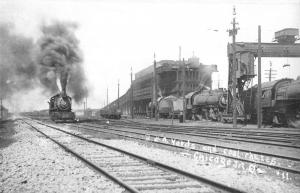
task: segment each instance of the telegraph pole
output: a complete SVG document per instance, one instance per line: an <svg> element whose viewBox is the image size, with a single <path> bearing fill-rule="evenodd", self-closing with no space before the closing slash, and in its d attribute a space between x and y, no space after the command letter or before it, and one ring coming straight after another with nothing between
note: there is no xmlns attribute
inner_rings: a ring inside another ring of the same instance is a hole
<svg viewBox="0 0 300 193"><path fill-rule="evenodd" d="M107 107L108 105L108 87L107 90L107 98L106 103L107 101Z"/></svg>
<svg viewBox="0 0 300 193"><path fill-rule="evenodd" d="M186 115L186 111L185 96L185 66L186 68L185 63L184 57L183 59L182 78L183 80L182 89L183 105L183 123L185 122L186 118L185 113Z"/></svg>
<svg viewBox="0 0 300 193"><path fill-rule="evenodd" d="M235 14L236 16L235 7L233 10L233 19L232 26L233 24L233 29L229 31L232 36L232 41L233 59L233 66L231 67L232 69L232 82L233 80L232 89L232 93L233 99L232 103L233 111L233 127L236 128L237 126L237 114L236 103L237 105L236 96L236 84L237 86L236 71L237 70L236 67L237 67L236 62L236 38L237 30L238 30L236 27Z"/></svg>
<svg viewBox="0 0 300 193"><path fill-rule="evenodd" d="M0 98L0 107L1 111L0 109L1 113L1 120L3 117L3 111L2 107L3 109L2 104L2 98Z"/></svg>
<svg viewBox="0 0 300 193"><path fill-rule="evenodd" d="M86 110L88 108L87 103L87 97L85 98L86 102Z"/></svg>
<svg viewBox="0 0 300 193"><path fill-rule="evenodd" d="M261 103L261 98L262 94L261 87L261 50L261 27L259 24L258 29L258 84L257 101L257 124L258 128L261 128L262 120Z"/></svg>
<svg viewBox="0 0 300 193"><path fill-rule="evenodd" d="M134 111L133 104L133 80L132 67L131 68L131 114L132 120L134 118L134 114L133 109Z"/></svg>
<svg viewBox="0 0 300 193"><path fill-rule="evenodd" d="M117 106L119 110L119 88L120 84L119 83L119 78L118 81L118 99Z"/></svg>
<svg viewBox="0 0 300 193"><path fill-rule="evenodd" d="M154 91L153 95L154 99L152 100L154 100L155 110L154 108L155 114L155 120L158 121L158 111L157 96L157 76L156 65L155 52L154 55L154 74L153 72L154 76Z"/></svg>
<svg viewBox="0 0 300 193"><path fill-rule="evenodd" d="M264 74L267 75L266 79L267 77L270 83L272 80L272 78L276 78L272 76L277 74L272 73L277 71L275 70L273 70L272 67L272 63L270 60L270 66L269 70L265 70L265 72L268 72Z"/></svg>

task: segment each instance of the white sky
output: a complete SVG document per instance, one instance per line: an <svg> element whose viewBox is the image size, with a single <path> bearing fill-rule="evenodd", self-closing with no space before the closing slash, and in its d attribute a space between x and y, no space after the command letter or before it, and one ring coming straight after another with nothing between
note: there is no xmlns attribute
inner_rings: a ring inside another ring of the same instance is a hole
<svg viewBox="0 0 300 193"><path fill-rule="evenodd" d="M262 25L262 42L271 42L274 37L274 32L289 27L300 28L300 0L219 0L203 0L168 0L164 1L152 0L127 0L123 1L89 0L46 0L42 1L32 0L0 0L0 23L9 21L15 23L17 32L38 39L38 27L41 22L54 20L71 21L77 22L80 26L77 32L77 36L80 41L80 46L84 55L84 67L90 86L90 95L87 106L95 108L102 107L106 98L106 88L109 87L109 102L117 98L117 81L120 80L120 94L124 94L130 85L130 66L134 73L152 64L154 51L158 60L167 59L178 60L178 46L182 45L182 57L186 58L191 57L193 52L200 58L200 62L207 64L217 64L219 72L213 75L213 86L217 87L218 76L222 87L227 87L228 66L227 51L227 43L231 41L226 30L231 28L232 8L236 5L237 19L240 29L237 36L237 40L246 42L257 41L257 26ZM262 72L269 67L269 62L272 61L273 67L277 72L276 78L289 77L296 78L300 73L300 58L262 58ZM290 69L283 69L281 66L286 63L292 64ZM47 103L43 100L40 108L47 108ZM267 80L263 74L263 82Z"/></svg>

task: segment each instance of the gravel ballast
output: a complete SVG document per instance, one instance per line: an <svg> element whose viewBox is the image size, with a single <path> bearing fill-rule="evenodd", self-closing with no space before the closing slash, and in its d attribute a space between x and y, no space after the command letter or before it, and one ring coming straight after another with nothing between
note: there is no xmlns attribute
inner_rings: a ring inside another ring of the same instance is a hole
<svg viewBox="0 0 300 193"><path fill-rule="evenodd" d="M106 143L123 149L146 157L172 166L210 179L247 192L252 193L296 193L300 192L300 187L293 184L269 177L257 175L252 174L247 171L239 171L232 168L228 168L224 166L210 164L193 159L187 157L183 154L157 148L158 147L151 147L151 145L146 145L136 142L124 140L106 140L105 144Z"/></svg>
<svg viewBox="0 0 300 193"><path fill-rule="evenodd" d="M35 131L30 129L28 125L17 122L14 129L16 133L13 137L15 142L6 147L0 149L1 154L0 167L0 192L3 193L10 192L15 193L22 192L101 192L114 193L125 191L120 186L110 181L105 177L97 173L75 158L48 139L42 136Z"/></svg>

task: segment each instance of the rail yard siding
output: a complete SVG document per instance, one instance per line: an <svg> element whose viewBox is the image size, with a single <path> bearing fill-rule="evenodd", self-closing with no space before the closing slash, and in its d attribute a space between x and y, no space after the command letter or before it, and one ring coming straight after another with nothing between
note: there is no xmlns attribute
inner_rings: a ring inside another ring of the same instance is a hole
<svg viewBox="0 0 300 193"><path fill-rule="evenodd" d="M145 135L145 140L150 141L163 143L175 146L184 148L188 150L198 150L203 152L183 152L181 155L189 157L197 161L202 162L210 163L220 165L224 167L232 167L236 169L240 169L244 171L247 171L252 174L268 174L279 177L281 179L289 181L297 179L297 175L288 172L270 168L258 166L256 163L264 163L271 166L276 166L287 165L288 168L291 164L287 163L287 160L282 160L279 158L257 154L249 152L243 152L225 148L221 148L216 146L210 146L197 144L189 141L170 138L158 136ZM243 159L255 162L251 163L233 159L235 158ZM221 156L230 156L234 158L228 158ZM221 154L219 155L214 155L211 153L216 153Z"/></svg>

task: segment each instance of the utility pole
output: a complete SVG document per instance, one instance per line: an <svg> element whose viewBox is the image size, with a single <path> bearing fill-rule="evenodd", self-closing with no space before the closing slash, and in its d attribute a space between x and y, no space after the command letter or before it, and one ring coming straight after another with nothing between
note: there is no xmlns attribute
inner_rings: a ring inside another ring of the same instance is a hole
<svg viewBox="0 0 300 193"><path fill-rule="evenodd" d="M258 29L258 84L257 101L257 124L258 128L261 128L262 120L261 103L261 98L262 94L261 87L261 50L261 27L259 24Z"/></svg>
<svg viewBox="0 0 300 193"><path fill-rule="evenodd" d="M107 100L106 101L108 107L108 87L107 89Z"/></svg>
<svg viewBox="0 0 300 193"><path fill-rule="evenodd" d="M2 104L2 98L0 98L0 107L1 111L0 109L1 113L1 120L3 117L3 111L2 107L3 109Z"/></svg>
<svg viewBox="0 0 300 193"><path fill-rule="evenodd" d="M155 52L154 54L154 74L153 72L154 76L153 78L154 80L154 90L153 94L155 109L154 108L155 114L155 120L158 121L158 111L157 96L157 78L156 65Z"/></svg>
<svg viewBox="0 0 300 193"><path fill-rule="evenodd" d="M119 83L119 78L118 81L118 99L117 106L119 110L119 88L120 84Z"/></svg>
<svg viewBox="0 0 300 193"><path fill-rule="evenodd" d="M183 105L183 123L185 122L186 118L185 116L186 112L185 96L185 66L186 68L185 63L184 57L182 62L183 62L182 70L183 68L182 73L182 81L183 79L182 89Z"/></svg>
<svg viewBox="0 0 300 193"><path fill-rule="evenodd" d="M132 67L131 68L131 114L132 120L134 118L134 114L133 109L134 111L133 104L133 80Z"/></svg>
<svg viewBox="0 0 300 193"><path fill-rule="evenodd" d="M233 128L236 128L237 126L237 111L236 107L237 105L236 88L237 84L236 73L237 68L236 61L236 38L237 30L238 30L236 27L235 14L236 16L235 7L233 10L233 23L232 21L233 29L231 30L229 30L229 34L232 35L232 41L233 59L232 66L231 68L233 85L232 83L232 93L233 99L232 103L233 113Z"/></svg>
<svg viewBox="0 0 300 193"><path fill-rule="evenodd" d="M181 46L179 46L179 61L181 61Z"/></svg>
<svg viewBox="0 0 300 193"><path fill-rule="evenodd" d="M277 71L275 70L273 70L272 67L272 63L270 60L270 66L269 70L265 70L265 72L268 72L264 74L267 75L266 79L267 77L270 83L272 80L272 78L276 78L272 76L277 74L274 74L272 73Z"/></svg>
<svg viewBox="0 0 300 193"><path fill-rule="evenodd" d="M87 97L85 98L86 102L85 105L86 103L86 110L88 108L87 103L88 105L87 101Z"/></svg>

